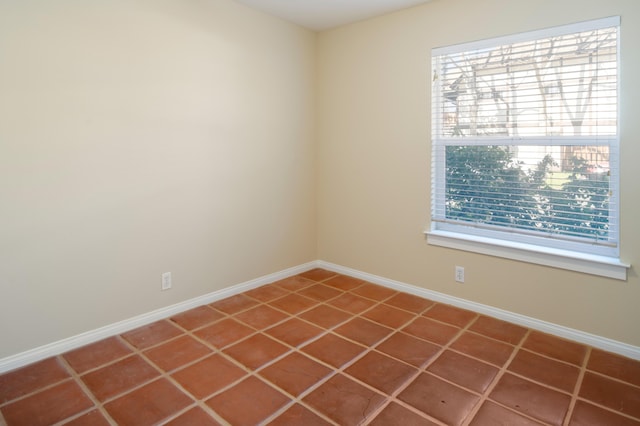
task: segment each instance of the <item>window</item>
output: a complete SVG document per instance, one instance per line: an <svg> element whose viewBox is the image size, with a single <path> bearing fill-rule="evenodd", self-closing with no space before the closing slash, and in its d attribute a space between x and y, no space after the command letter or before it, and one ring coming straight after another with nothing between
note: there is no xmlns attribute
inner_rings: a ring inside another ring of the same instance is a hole
<svg viewBox="0 0 640 426"><path fill-rule="evenodd" d="M618 140L618 42L619 16L478 42L433 49L432 54L433 81L432 100L432 209L429 242L437 244L445 238L472 241L474 245L499 246L527 251L612 264L619 263Z"/></svg>

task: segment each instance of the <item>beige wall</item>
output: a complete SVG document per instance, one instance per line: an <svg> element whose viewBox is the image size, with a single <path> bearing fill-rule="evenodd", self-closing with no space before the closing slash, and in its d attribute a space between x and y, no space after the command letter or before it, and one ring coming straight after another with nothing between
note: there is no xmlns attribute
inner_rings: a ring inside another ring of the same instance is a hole
<svg viewBox="0 0 640 426"><path fill-rule="evenodd" d="M622 15L622 254L625 261L640 265L640 226L633 223L640 209L635 171L640 149L633 136L640 134L640 84L633 79L640 74L640 4L635 0L585 1L437 0L427 5L322 33L314 34L227 0L116 0L105 2L27 0L0 4L0 358L14 354L315 259L320 259L640 346L639 277L632 268L628 283L426 245L422 231L429 225L429 51L434 47L615 14ZM174 289L160 293L160 273L173 272ZM453 283L453 265L465 265L467 284Z"/></svg>
<svg viewBox="0 0 640 426"><path fill-rule="evenodd" d="M227 0L0 1L0 358L316 259L314 106L315 96L315 34ZM160 276L165 271L173 272L173 290L160 292Z"/></svg>
<svg viewBox="0 0 640 426"><path fill-rule="evenodd" d="M430 191L430 48L614 15L621 15L622 75L621 107L622 191L622 260L640 266L640 197L637 174L640 155L640 121L637 117L640 105L640 3L636 0L548 0L526 1L500 0L437 0L426 5L322 33L318 37L318 136L319 140L318 241L319 258L352 268L635 345L640 346L640 281L636 268L631 268L627 282L620 281L427 245L422 231L428 227ZM454 283L454 265L466 267L466 284Z"/></svg>

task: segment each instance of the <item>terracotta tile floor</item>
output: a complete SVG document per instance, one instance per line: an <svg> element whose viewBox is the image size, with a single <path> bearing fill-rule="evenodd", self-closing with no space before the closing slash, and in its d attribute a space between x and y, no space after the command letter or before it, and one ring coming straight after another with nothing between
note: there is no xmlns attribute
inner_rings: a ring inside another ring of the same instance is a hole
<svg viewBox="0 0 640 426"><path fill-rule="evenodd" d="M0 375L0 424L33 426L55 424L84 425L214 425L221 424L244 425L478 425L640 425L640 362L508 323L320 269L315 269L175 316L58 356Z"/></svg>

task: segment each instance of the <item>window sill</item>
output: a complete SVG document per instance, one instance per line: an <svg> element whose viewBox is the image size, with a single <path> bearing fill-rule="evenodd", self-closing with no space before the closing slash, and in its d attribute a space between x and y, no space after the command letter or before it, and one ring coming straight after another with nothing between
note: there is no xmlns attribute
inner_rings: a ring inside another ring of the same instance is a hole
<svg viewBox="0 0 640 426"><path fill-rule="evenodd" d="M428 244L505 258L590 274L627 281L627 271L630 265L621 262L617 259L608 257L584 254L562 250L534 246L526 244L509 242L483 237L471 236L445 231L426 231Z"/></svg>

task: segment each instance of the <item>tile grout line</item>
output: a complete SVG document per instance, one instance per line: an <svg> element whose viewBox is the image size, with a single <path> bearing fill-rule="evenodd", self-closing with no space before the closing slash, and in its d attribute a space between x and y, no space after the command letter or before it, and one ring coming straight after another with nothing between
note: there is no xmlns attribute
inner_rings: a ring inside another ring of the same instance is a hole
<svg viewBox="0 0 640 426"><path fill-rule="evenodd" d="M587 346L588 350L580 370L579 376L577 381L570 405L571 409L571 416L578 401L581 401L599 408L605 411L640 423L640 417L636 417L624 412L616 410L600 403L583 398L580 397L579 393L585 376L588 371L591 374L599 376L618 383L635 387L640 388L640 386L636 386L623 380L588 369L588 364L591 358L592 353L594 349L593 347ZM570 419L568 415L563 426L567 425Z"/></svg>
<svg viewBox="0 0 640 426"><path fill-rule="evenodd" d="M387 397L383 404L370 414L370 418L366 420L373 420L392 403L400 401L397 396L414 382L421 374L425 373L425 366L430 365L430 361L436 359L444 352L445 348L443 345L439 350L428 359L423 362L420 366L416 366L409 364L404 361L380 351L384 355L390 357L412 367L416 368L416 371ZM372 351L390 338L396 333L403 333L419 339L422 341L428 341L417 336L411 335L402 331L402 329L406 327L422 316L426 312L432 309L437 304L434 302L429 306L416 313L414 318L394 328L394 331L385 338L375 344L371 348ZM423 417L426 414L412 407L415 410ZM428 342L439 346L441 346L434 342ZM455 336L450 339L453 341ZM402 405L404 407L404 401Z"/></svg>
<svg viewBox="0 0 640 426"><path fill-rule="evenodd" d="M50 384L38 388L25 394L19 396L7 401L0 405L0 414L2 408L5 408L10 405L36 395L44 391L49 390L66 382L73 381L73 377L66 377L62 379ZM56 358L57 356L51 357Z"/></svg>
<svg viewBox="0 0 640 426"><path fill-rule="evenodd" d="M117 424L104 407L103 405L87 386L76 371L71 366L65 358L61 354L56 357L71 376L75 382L92 402L95 405L89 409L70 417L66 418L59 422L61 424L71 419L79 418L79 417L90 412L94 409L97 409L103 416L111 426L117 426Z"/></svg>
<svg viewBox="0 0 640 426"><path fill-rule="evenodd" d="M402 331L402 329L408 326L438 304L437 302L433 301L431 305L414 314L414 318L395 328L393 333L371 346L370 353L396 333L403 333L418 339L441 347L439 350L417 367L395 357L380 351L379 352L386 356L410 366L416 368L416 372L405 380L405 381L389 395L385 394L386 399L370 416L367 420L371 421L377 417L387 406L394 402L406 408L410 408L414 412L422 417L428 416L430 420L435 418L428 414L423 412L399 399L398 395L411 385L417 378L423 374L433 374L427 371L427 368L446 351L451 344L471 326L479 316L470 321L465 327L454 327L459 328L459 331L449 339L448 343L442 345ZM438 376L437 377L460 388L460 386ZM370 388L376 389L365 383L356 378L353 378ZM453 324L446 324L451 326ZM441 421L436 419L439 423Z"/></svg>
<svg viewBox="0 0 640 426"><path fill-rule="evenodd" d="M573 413L582 384L587 369L587 365L592 353L592 348L587 346L587 351L585 355L581 364L579 374L571 394L571 399L563 422L563 426L568 426Z"/></svg>
<svg viewBox="0 0 640 426"><path fill-rule="evenodd" d="M354 364L372 351L371 347L338 334L334 331L339 327L351 321L363 313L381 304L386 300L394 296L397 292L381 300L375 300L376 303L359 314L352 313L335 306L327 303L351 291L333 287L343 293L323 301L319 301L318 305L323 305L338 309L349 314L349 318L328 328L320 326L323 332L313 338L301 343L300 347L293 348L295 351L303 356L308 357L330 369L330 373L322 379L303 391L288 404L263 421L261 424L274 420L288 409L297 403L324 419L329 420L332 424L337 425L334 421L308 404L303 399L334 377L343 373L345 369ZM317 358L311 354L301 351L301 349L330 334L342 338L359 346L364 347L363 351L339 367L335 367ZM318 327L319 325L298 316L303 313L311 310L318 306L314 306L298 313L294 317L314 326ZM363 384L368 388L372 387L355 379L357 383ZM366 282L364 281L354 289L362 287ZM269 382L269 386L275 386L280 390L278 386ZM376 388L375 393L380 393ZM377 343L381 343L385 338ZM286 395L290 395L286 390ZM349 374L347 377L352 378Z"/></svg>
<svg viewBox="0 0 640 426"><path fill-rule="evenodd" d="M303 399L332 378L339 374L336 368L300 350L303 347L307 346L325 336L332 333L332 329L327 329L298 316L323 304L330 306L325 303L340 296L337 296L321 301L297 293L303 289L290 292L297 295L319 302L315 304L294 314L286 312L291 317L287 320L295 318L313 326L320 328L322 332L310 339L306 340L295 346L276 338L276 340L283 342L293 350L284 355L281 359L292 353L297 353L303 356L307 357L311 356L311 360L327 367L330 371L327 375L306 389L297 396L291 394L274 383L272 383L258 373L269 366L275 364L275 362L269 362L254 371L254 375L264 383L282 393L286 396L290 396L290 401L282 407L261 421L259 425L265 425L273 421L297 404L308 410L322 419L335 426L340 426L323 413L318 411L313 407L307 404ZM336 276L335 275L324 280L325 281ZM267 329L277 326L273 325ZM321 284L323 282L314 281ZM338 327L341 323L333 327Z"/></svg>
<svg viewBox="0 0 640 426"><path fill-rule="evenodd" d="M510 371L508 368L517 354L524 351L561 364L573 367L578 367L577 365L570 362L558 359L548 355L537 352L531 349L525 348L524 344L530 334L537 330L527 329L527 333L523 337L520 343L514 347L514 351L499 373L500 378L507 372L512 375L535 384L539 386L567 396L571 398L574 396L574 392L565 390L513 371ZM528 414L514 409L502 403L489 398L492 389L497 385L498 378L496 375L495 382L487 390L483 396L485 400L489 399L493 403L521 416L523 416L535 421L544 423L544 420L533 417ZM587 345L583 345L587 351L583 359L586 371L586 359L592 348ZM569 405L565 416L569 421ZM574 386L578 386L578 380L577 378ZM580 368L582 368L582 362Z"/></svg>
<svg viewBox="0 0 640 426"><path fill-rule="evenodd" d="M491 382L480 396L479 400L463 421L462 425L469 425L473 420L485 402L488 400L491 393L498 383L506 373L508 369L508 367L516 356L519 351L522 347L527 338L531 334L531 329L527 329L526 333L522 336L517 345L513 345L513 349L508 359L504 363ZM527 415L513 410L509 407L505 407L510 411L524 416L533 419ZM498 403L492 400L491 400L493 403ZM499 405L504 407L501 403Z"/></svg>
<svg viewBox="0 0 640 426"><path fill-rule="evenodd" d="M345 364L335 372L336 374L343 373L347 374L350 379L378 393L381 391L364 382L346 373L345 370L368 354L375 350L384 356L388 356L393 359L417 369L415 375L408 378L404 385L394 391L395 396L404 390L418 376L422 373L427 373L433 376L433 373L426 371L426 368L437 359L439 355L449 348L452 342L466 331L481 316L477 314L463 327L433 318L427 317L424 314L440 303L427 299L433 303L431 305L422 309L417 312L408 310L392 305L386 305L403 311L412 314L414 318L403 323L396 327L392 328L374 321L373 322L386 328L388 328L393 331L385 337L371 345L366 345L366 350ZM417 367L393 356L376 350L376 348L387 340L396 333L402 333L417 339L423 341L440 346L439 344L401 331L401 329L407 326L420 317L424 317L437 322L460 329L447 343L426 362L422 366ZM400 403L403 406L407 406L402 401L397 399L393 396L388 396L384 394L385 398L385 402L375 411L371 413L369 420L374 418L387 406L392 402ZM399 292L396 293L376 302L376 304L358 314L354 313L350 313L353 319L359 317L364 320L373 321L365 317L361 317L362 314L385 302ZM441 377L436 375L434 376L457 387L467 390L468 389ZM411 409L422 416L429 415L420 411L409 405ZM351 320L347 320L333 327L330 331L335 335L335 328ZM359 345L363 344L353 340L345 336L339 335L339 337L344 338ZM491 364L464 353L463 355L487 364ZM311 392L305 391L305 396ZM328 301L333 300L334 298L326 300ZM314 385L313 389L319 386ZM306 342L307 345L312 342ZM490 338L492 340L501 341ZM328 377L323 383L329 379Z"/></svg>
<svg viewBox="0 0 640 426"><path fill-rule="evenodd" d="M122 356L116 358L105 363L89 369L78 373L79 378L80 377L98 370L105 367L110 366L134 354L135 354L135 349L120 335L111 336L117 339L121 343L125 345L131 352L126 353ZM58 355L63 358L66 353L65 353ZM77 349L82 349L81 347Z"/></svg>
<svg viewBox="0 0 640 426"><path fill-rule="evenodd" d="M263 370L283 359L292 353L299 352L298 348L291 345L276 338L275 340L283 343L287 346L289 350L275 358L271 359L254 370L242 364L237 360L224 352L222 348L218 350L219 354L239 367L248 374L237 380L207 396L206 400L221 394L246 379L247 377L252 376L257 379L286 396L291 395L258 374ZM308 298L318 303L294 314L284 311L275 306L270 305L267 301L259 303L285 313L289 317L268 326L244 338L229 344L223 348L228 348L253 336L260 334L272 340L273 337L263 332L268 329L272 328L285 322L293 318L297 318L307 323L317 327L317 325L297 316L300 314L309 311L325 302L316 299ZM289 398L291 400L274 413L261 421L261 424L267 421L277 418L276 414L280 415L297 403L303 404L300 397ZM303 342L305 346L322 337L330 333L330 330L320 327L324 331L312 339ZM324 379L317 383L312 388L314 389L320 386L336 374L331 366L332 373L327 375ZM305 404L304 407L311 410L314 414L324 416ZM298 292L292 291L285 289L290 295ZM269 301L280 299L275 298ZM305 391L305 395L310 392ZM309 298L306 296L300 295L300 296ZM285 295L280 298L288 296ZM252 306L250 309L256 306ZM308 355L303 353L302 355Z"/></svg>
<svg viewBox="0 0 640 426"><path fill-rule="evenodd" d="M600 377L604 378L613 382L617 383L634 388L640 390L640 384L637 385L633 383L631 383L622 379L618 378L587 368L586 370L591 374Z"/></svg>
<svg viewBox="0 0 640 426"><path fill-rule="evenodd" d="M208 304L203 306L207 306L217 312L221 312L224 316L216 320L201 325L201 326L189 329L178 324L175 324L185 330L186 334L212 351L211 352L166 372L169 381L180 390L194 402L196 406L190 405L163 421L170 421L179 417L183 414L196 407L200 408L217 422L223 425L231 425L222 416L206 404L205 400L225 391L246 379L247 374L216 391L200 399L190 392L171 375L184 370L204 360L217 354L228 361L235 361L227 359L222 352L222 348L218 348L209 342L196 335L195 331L203 329L218 322L231 318L231 315L215 309ZM237 341L224 346L225 348L249 338L259 333L255 332ZM246 373L245 366L239 367ZM238 366L236 361L231 363ZM153 347L161 346L159 345Z"/></svg>
<svg viewBox="0 0 640 426"><path fill-rule="evenodd" d="M260 367L260 371L256 371L256 375L264 382L270 386L275 388L280 392L291 397L291 401L282 408L263 421L264 422L273 420L290 408L296 404L299 404L322 418L329 419L330 422L336 425L338 424L325 415L306 403L303 399L339 373L338 369L323 361L316 358L309 354L300 351L300 348L292 348L294 349L292 353L297 353L302 356L309 357L315 362L328 368L331 371L325 376L313 384L303 391L297 396L291 394L276 384L271 382L266 378L259 375L259 372L265 368ZM327 333L322 335L329 334L328 330Z"/></svg>
<svg viewBox="0 0 640 426"><path fill-rule="evenodd" d="M340 367L335 367L311 354L302 351L301 349L330 334L342 338L344 336L337 336L333 331L334 328L339 326L346 322L340 323L330 329L323 329L323 332L313 338L301 343L300 347L293 347L294 352L310 359L328 368L331 371L327 375L303 391L296 397L292 395L293 399L285 409L280 410L279 415L286 411L289 408L297 403L324 419L328 419L335 425L339 425L323 413L318 411L303 400L306 397L327 382L344 371L344 369L363 357L368 352L366 348L359 354L349 361L345 363ZM256 374L274 363L270 362L260 367ZM281 388L275 384L268 382L271 387L276 387L280 391ZM267 419L274 420L278 416L272 415ZM357 346L365 346L358 342ZM258 376L264 381L268 379ZM287 392L282 389L287 395L291 395Z"/></svg>
<svg viewBox="0 0 640 426"><path fill-rule="evenodd" d="M175 419L195 407L199 406L200 400L193 395L171 376L172 373L182 369L183 365L173 370L166 372L154 363L144 352L160 346L164 344L182 337L182 335L180 335L143 349L139 349L129 342L123 336L122 340L126 341L145 362L149 364L160 373L160 377L155 377L135 387L112 398L104 403L111 402L126 395L130 394L134 391L163 378L174 386L186 396L191 399L191 403L160 421L164 423ZM187 364L188 366L193 365L210 356L214 355L216 351L203 356ZM184 335L190 335L190 331L186 331ZM217 422L219 416L213 417ZM170 318L164 319L170 322ZM196 337L192 335L190 337Z"/></svg>
<svg viewBox="0 0 640 426"><path fill-rule="evenodd" d="M517 347L506 342L471 331L469 328L483 316L475 312L475 317L469 320L464 327L460 327L454 324L423 315L438 305L444 305L432 300L433 304L419 313L413 320L403 325L405 327L420 317L424 317L442 324L459 328L459 331L444 344L440 350L433 355L419 367L419 374L410 378L391 395L389 400L385 402L376 415L383 411L384 408L394 402L423 416L426 415L432 418L429 414L425 413L397 398L398 395L408 387L421 374L428 374L435 377L456 387L480 396L482 398L487 393L489 388L482 392L477 392L436 374L428 370L428 367L434 363L445 351L449 350L479 362L495 367L497 365L490 362L451 348L452 343L466 332L470 332L500 343L508 344L513 347L512 352L515 353ZM412 335L397 328L395 332L403 333L420 340L440 346L439 344L428 340L421 337ZM521 338L523 343L527 334ZM476 411L480 404L476 404ZM392 356L393 359L398 359ZM479 400L478 403L483 401Z"/></svg>
<svg viewBox="0 0 640 426"><path fill-rule="evenodd" d="M338 426L338 423L335 422L323 413L319 411L302 400L307 396L327 382L339 373L333 369L329 374L302 392L297 397L289 393L275 384L268 381L267 379L260 376L259 377L264 382L271 387L274 388L285 395L290 397L290 401L282 407L260 422L260 424L267 424L272 421L297 404L307 409L324 420Z"/></svg>
<svg viewBox="0 0 640 426"><path fill-rule="evenodd" d="M450 345L462 335L476 322L480 315L476 314L475 318L471 319L464 327L453 326L460 329L454 336L453 335L445 345L440 345L434 342L429 341L417 336L412 336L421 340L441 346L439 350L428 359L426 360L418 367L418 373L409 379L395 390L390 397L388 403L372 418L374 419L382 412L384 408L394 402L423 416L426 415L444 425L445 423L401 400L398 396L404 391L419 377L423 374L430 374L457 387L467 390L459 385L439 376L435 375L427 370L446 350L450 349ZM437 306L438 302L433 301L433 304L423 311L416 319ZM440 323L452 325L441 321L437 321ZM402 332L400 329L396 332Z"/></svg>
<svg viewBox="0 0 640 426"><path fill-rule="evenodd" d="M194 407L194 403L197 403L198 399L193 397L184 388L171 377L169 373L163 370L147 357L144 351L150 350L177 339L183 336L183 334L162 341L143 349L138 348L121 334L116 336L120 340L133 352L129 353L108 363L82 373L82 375L78 375L78 381L82 383L84 389L84 383L81 376L98 370L121 361L125 359L136 355L143 359L144 362L160 374L144 381L124 391L108 397L101 403L90 389L86 388L89 394L94 397L102 409L101 412L108 415L106 417L112 425L117 425L104 406L120 398L130 394L142 388L147 385L163 378L167 380L175 386L193 401L191 404L163 419L163 422L169 421L175 418ZM196 363L210 355L208 354L189 363L190 364ZM170 321L168 318L159 321ZM65 419L65 421L69 420L70 418Z"/></svg>
<svg viewBox="0 0 640 426"><path fill-rule="evenodd" d="M204 401L223 393L243 381L252 376L273 388L275 386L270 383L265 383L265 379L257 373L284 358L297 349L286 342L282 342L290 349L279 356L268 361L254 370L244 365L223 351L228 348L259 334L271 339L272 337L263 333L267 328L258 329L250 324L246 324L255 331L247 336L219 348L194 334L191 335L206 346L214 351L214 352L203 357L200 360L217 353L220 356L235 365L243 371L245 375L221 388L201 399L192 396L193 399L207 408L207 412L211 411L221 418L225 423L229 423L225 419L208 406ZM240 313L246 312L261 305L282 311L275 306L270 305L267 301L261 301L252 297L253 300L258 300L257 304L242 310L232 313L221 311L227 319L238 320L234 316ZM284 312L288 317L273 324L269 324L268 328L272 328L296 316L288 312ZM174 373L200 361L198 359L190 364L186 364L172 371ZM187 332L197 331L223 319L221 317L219 320L202 326L192 330L187 330ZM281 297L268 300L273 301L291 294L296 293L287 289L282 289L289 293ZM282 408L286 409L293 405L293 399ZM179 387L190 395L192 394L180 385ZM314 307L310 307L300 312L306 312ZM218 310L209 304L208 307Z"/></svg>
<svg viewBox="0 0 640 426"><path fill-rule="evenodd" d="M479 319L482 315L476 313L476 317L471 321L438 352L432 357L430 362L423 366L424 372L432 375L453 385L480 395L481 399L479 403L486 401L489 397L490 392L507 370L509 365L517 353L525 348L522 347L527 337L533 331L527 328L525 333L521 339L519 345L513 345L501 340L470 330L471 325ZM445 350L451 350L464 356L495 367L497 365L477 357L451 348L451 344L466 331L497 342L507 344L512 347L512 353L508 360L500 367L498 372L492 381L491 385L484 391L480 393L469 389L445 378L439 376L426 370L430 364L434 362ZM515 373L509 372L524 379L540 385L540 386L554 390L567 395L572 395L568 391L543 383L539 382L534 379ZM554 358L547 355L527 350L527 351L553 361L572 366L576 364ZM536 419L502 404L494 401L497 404L503 407L507 410L539 422L540 420ZM469 414L468 421L472 421L479 410L481 404L477 404ZM423 315L439 303L434 301L434 305L423 311L419 316L426 316ZM428 318L447 325L455 325L435 318L427 317ZM414 411L424 414L409 404L404 408L410 408ZM388 406L392 400L385 402L379 412L383 411L384 407ZM423 340L421 337L411 335L413 337ZM397 404L402 400L394 399ZM397 332L406 333L398 329L396 329ZM411 380L415 380L414 376ZM627 383L623 381L621 383ZM400 404L404 406L405 404Z"/></svg>

